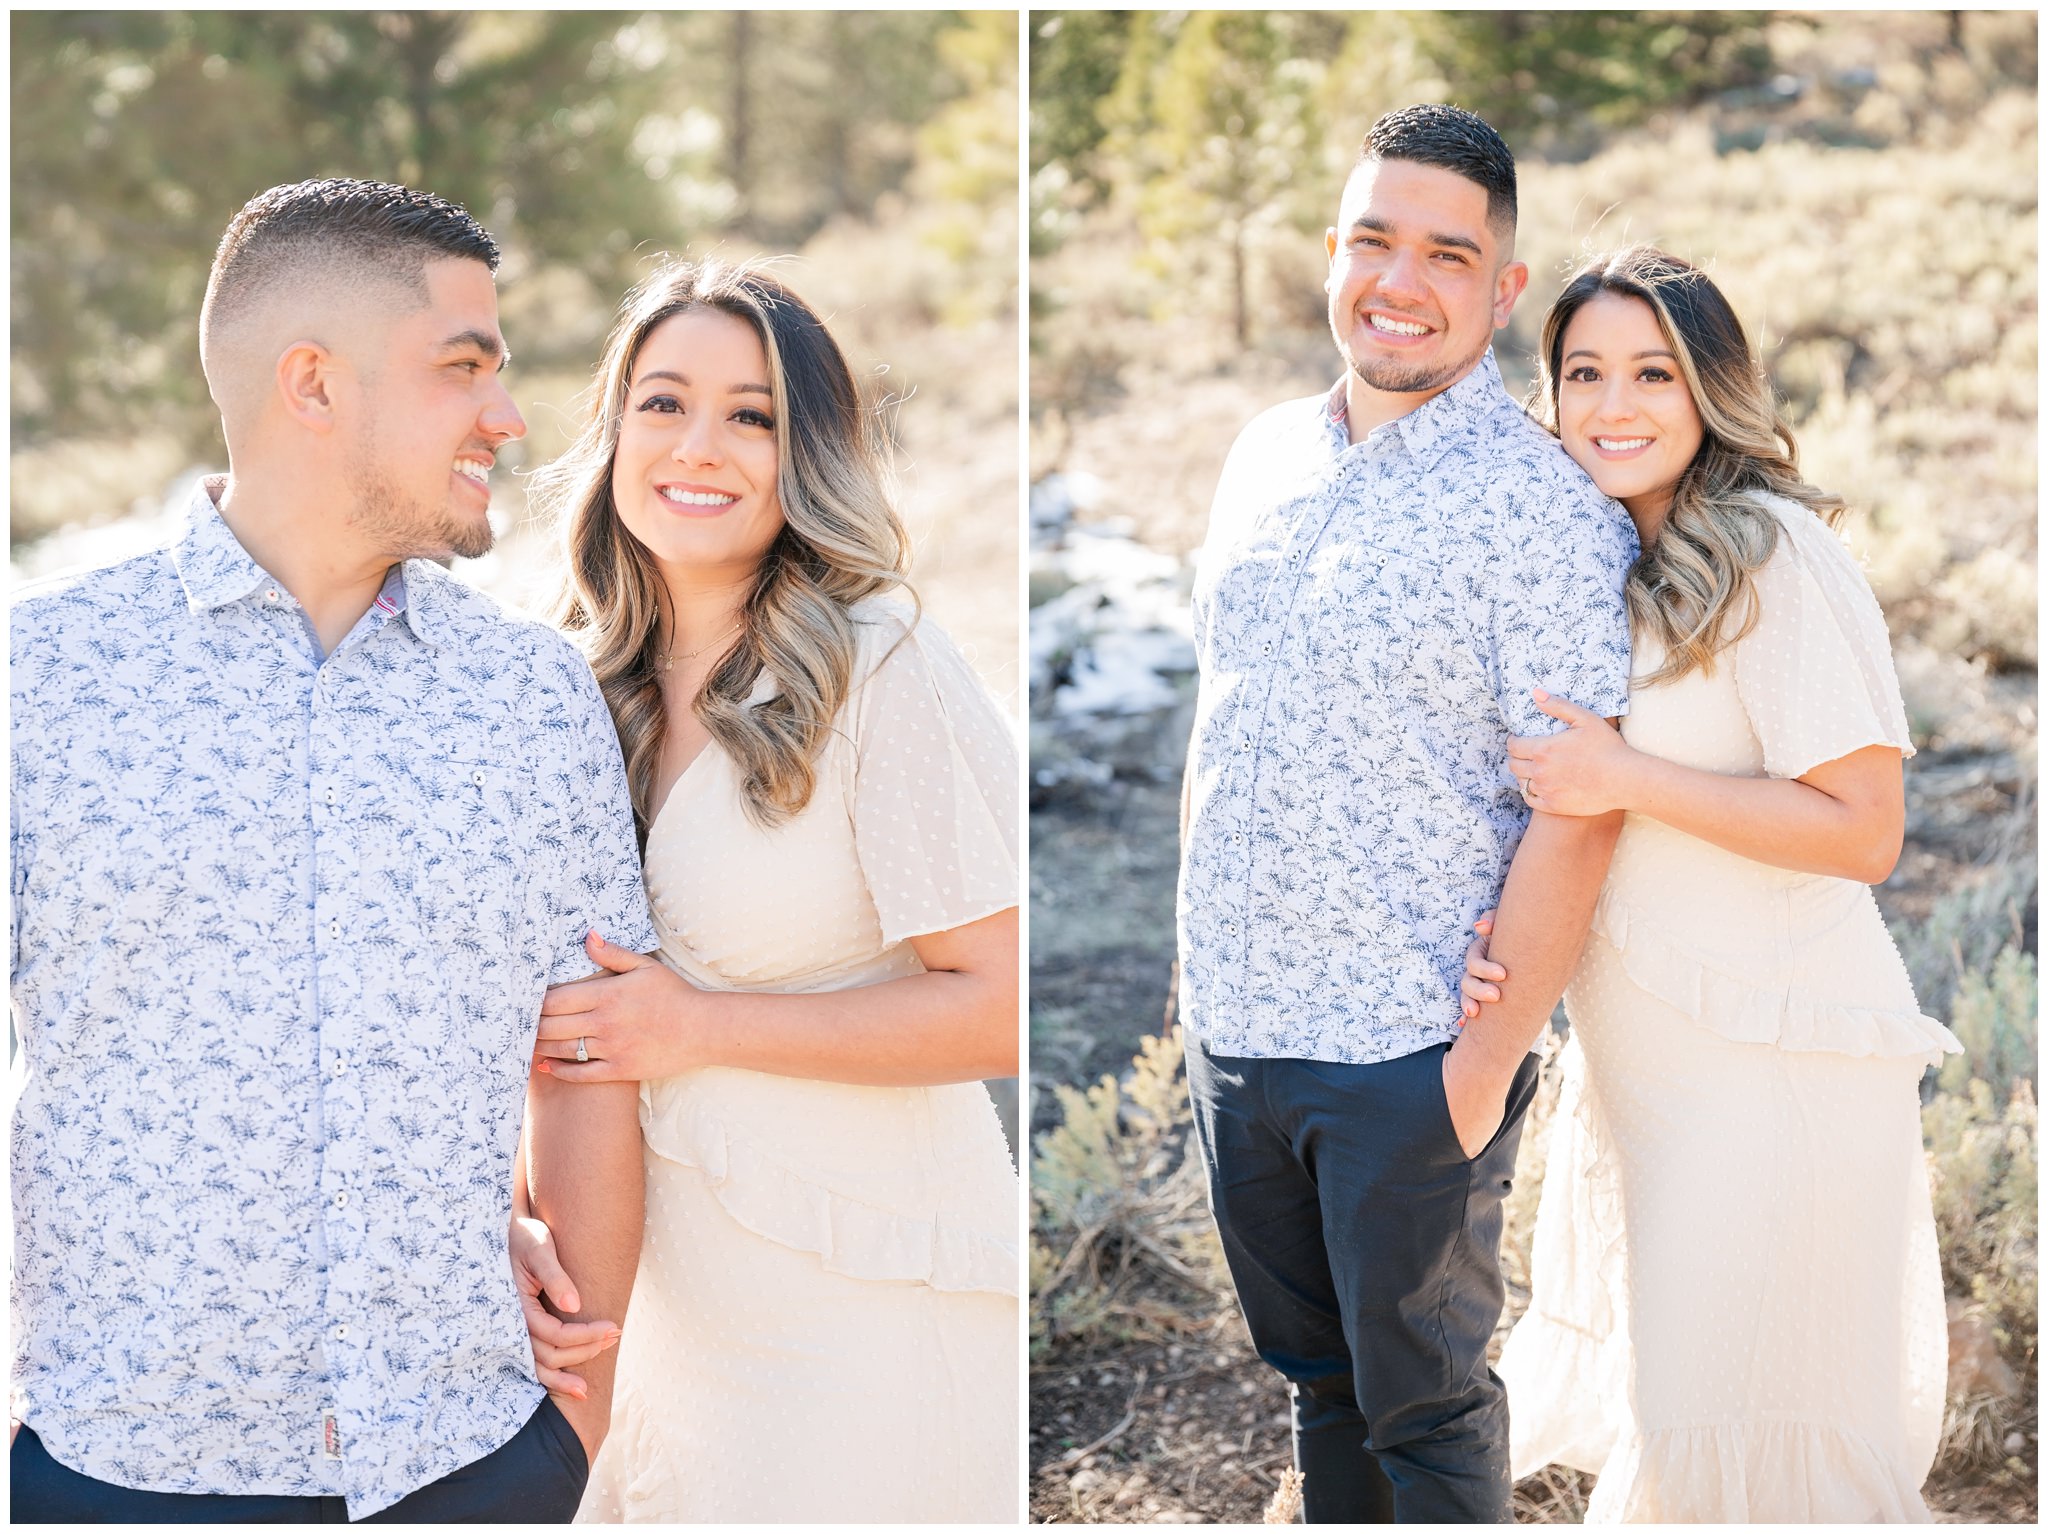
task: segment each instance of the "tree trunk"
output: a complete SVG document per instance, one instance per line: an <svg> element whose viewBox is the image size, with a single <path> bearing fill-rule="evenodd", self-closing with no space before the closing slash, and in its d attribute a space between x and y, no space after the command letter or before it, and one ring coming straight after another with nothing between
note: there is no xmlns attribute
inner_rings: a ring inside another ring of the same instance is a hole
<svg viewBox="0 0 2048 1534"><path fill-rule="evenodd" d="M739 218L743 220L750 208L751 103L749 74L753 39L753 17L749 11L732 12L729 57L730 81L727 146L727 176L735 191Z"/></svg>
<svg viewBox="0 0 2048 1534"><path fill-rule="evenodd" d="M851 136L851 106L843 103L829 114L825 126L826 141L824 146L831 207L835 213L845 213L852 205L850 140ZM845 80L858 79L858 62L845 11L832 11L827 14L828 46L837 78Z"/></svg>
<svg viewBox="0 0 2048 1534"><path fill-rule="evenodd" d="M1231 272L1235 343L1241 351L1249 346L1249 332L1247 264L1244 220L1233 220L1231 243Z"/></svg>
<svg viewBox="0 0 2048 1534"><path fill-rule="evenodd" d="M443 141L436 110L436 69L466 20L415 13L405 16L400 45L411 126L411 140L401 156L401 175L410 186L424 186L447 176L449 170L440 163Z"/></svg>

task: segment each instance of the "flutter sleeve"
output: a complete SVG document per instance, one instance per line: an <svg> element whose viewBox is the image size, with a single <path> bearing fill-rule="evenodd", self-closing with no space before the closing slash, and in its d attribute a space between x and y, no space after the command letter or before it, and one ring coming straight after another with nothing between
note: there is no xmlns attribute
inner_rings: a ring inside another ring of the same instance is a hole
<svg viewBox="0 0 2048 1534"><path fill-rule="evenodd" d="M855 700L856 748L852 817L857 854L887 943L959 926L1019 904L1019 754L1011 727L967 660L930 619L906 615L880 621L875 638L886 653L862 684Z"/></svg>
<svg viewBox="0 0 2048 1534"><path fill-rule="evenodd" d="M1809 511L1790 502L1773 502L1782 529L1778 548L1756 576L1757 625L1734 647L1737 690L1764 752L1765 770L1775 778L1796 778L1819 765L1872 745L1893 746L1909 757L1914 751L1883 616L1874 595L1848 548Z"/></svg>

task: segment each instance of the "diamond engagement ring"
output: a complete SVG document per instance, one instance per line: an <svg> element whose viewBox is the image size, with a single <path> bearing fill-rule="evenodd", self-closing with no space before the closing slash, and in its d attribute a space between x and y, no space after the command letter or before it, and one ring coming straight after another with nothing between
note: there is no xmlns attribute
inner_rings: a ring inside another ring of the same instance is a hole
<svg viewBox="0 0 2048 1534"><path fill-rule="evenodd" d="M575 1060L579 1063L587 1063L590 1058L587 1047L587 1041L586 1037L578 1036Z"/></svg>

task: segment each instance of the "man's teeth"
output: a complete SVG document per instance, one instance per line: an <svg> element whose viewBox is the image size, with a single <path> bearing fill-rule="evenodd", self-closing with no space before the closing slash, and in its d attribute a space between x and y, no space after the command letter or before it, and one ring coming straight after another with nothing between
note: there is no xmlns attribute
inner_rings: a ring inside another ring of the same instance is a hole
<svg viewBox="0 0 2048 1534"><path fill-rule="evenodd" d="M479 483L487 483L491 467L490 464L473 461L459 460L454 463L454 471Z"/></svg>
<svg viewBox="0 0 2048 1534"><path fill-rule="evenodd" d="M1595 438L1596 444L1604 450L1612 452L1629 451L1647 445L1651 439L1647 438L1616 439L1610 438Z"/></svg>
<svg viewBox="0 0 2048 1534"><path fill-rule="evenodd" d="M1375 314L1368 316L1369 322L1374 329L1401 335L1418 336L1428 334L1428 326L1402 321Z"/></svg>
<svg viewBox="0 0 2048 1534"><path fill-rule="evenodd" d="M727 506L737 500L738 496L712 492L689 492L661 486L657 492L665 499L678 504L709 506Z"/></svg>

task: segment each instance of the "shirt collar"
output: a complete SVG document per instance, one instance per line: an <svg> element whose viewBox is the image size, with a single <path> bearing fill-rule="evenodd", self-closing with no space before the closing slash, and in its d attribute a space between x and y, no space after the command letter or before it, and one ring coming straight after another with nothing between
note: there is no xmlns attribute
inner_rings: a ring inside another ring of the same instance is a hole
<svg viewBox="0 0 2048 1534"><path fill-rule="evenodd" d="M1389 424L1394 427L1406 449L1425 471L1455 442L1475 432L1508 396L1491 346L1465 377ZM1347 410L1344 378L1340 378L1327 396L1326 416L1341 446L1348 443Z"/></svg>
<svg viewBox="0 0 2048 1534"><path fill-rule="evenodd" d="M195 485L187 504L188 524L171 549L171 557L185 591L188 607L195 612L212 611L249 597L258 590L275 584L275 578L263 569L242 546L219 513L217 497L226 490L228 475L209 475ZM438 623L439 594L433 574L422 574L408 583L408 573L416 566L425 567L428 561L412 560L391 566L373 605L390 616L402 616L417 639L431 645Z"/></svg>
<svg viewBox="0 0 2048 1534"><path fill-rule="evenodd" d="M189 608L195 612L209 611L245 598L272 579L243 548L219 513L215 497L226 488L228 480L224 474L203 477L192 489L187 505L187 526L171 550L171 557L185 591Z"/></svg>

